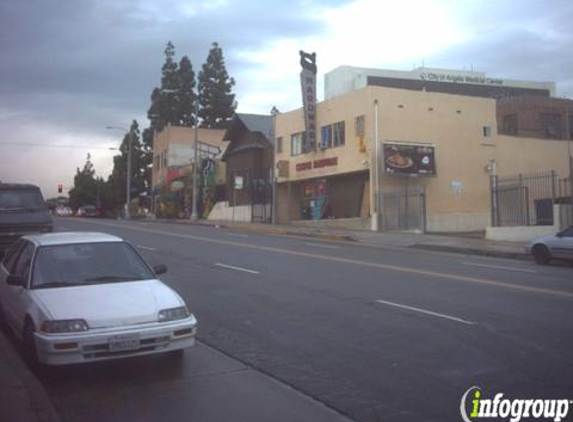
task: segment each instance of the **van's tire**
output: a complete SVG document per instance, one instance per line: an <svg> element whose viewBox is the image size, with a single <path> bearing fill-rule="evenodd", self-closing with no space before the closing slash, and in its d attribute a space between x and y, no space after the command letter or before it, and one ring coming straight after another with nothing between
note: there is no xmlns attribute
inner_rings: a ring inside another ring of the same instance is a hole
<svg viewBox="0 0 573 422"><path fill-rule="evenodd" d="M538 244L533 247L532 251L534 259L536 263L544 265L548 264L551 260L552 258L550 253L548 249L545 245L539 244Z"/></svg>

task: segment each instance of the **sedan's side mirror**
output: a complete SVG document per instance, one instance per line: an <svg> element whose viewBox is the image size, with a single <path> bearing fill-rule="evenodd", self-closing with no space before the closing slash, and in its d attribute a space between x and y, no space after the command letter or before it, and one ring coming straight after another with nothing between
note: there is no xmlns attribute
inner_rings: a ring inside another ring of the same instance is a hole
<svg viewBox="0 0 573 422"><path fill-rule="evenodd" d="M560 238L564 236L565 232L564 234L564 231L563 231L556 233L556 237Z"/></svg>
<svg viewBox="0 0 573 422"><path fill-rule="evenodd" d="M153 270L156 275L160 275L166 273L167 271L167 266L163 264L153 265Z"/></svg>
<svg viewBox="0 0 573 422"><path fill-rule="evenodd" d="M21 276L13 274L11 274L7 276L6 281L7 284L13 286L17 286L24 287L24 280Z"/></svg>

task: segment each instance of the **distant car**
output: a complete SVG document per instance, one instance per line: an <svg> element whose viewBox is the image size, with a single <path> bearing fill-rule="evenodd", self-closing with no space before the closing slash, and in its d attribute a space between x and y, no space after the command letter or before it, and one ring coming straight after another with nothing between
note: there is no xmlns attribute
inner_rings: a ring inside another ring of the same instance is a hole
<svg viewBox="0 0 573 422"><path fill-rule="evenodd" d="M22 342L25 356L32 364L64 365L167 352L181 356L183 349L194 345L197 321L180 296L156 277L167 271L164 265L150 267L130 244L117 237L100 233L64 232L24 236L8 250L0 265L0 321L10 328Z"/></svg>
<svg viewBox="0 0 573 422"><path fill-rule="evenodd" d="M99 211L97 207L92 205L87 205L85 206L79 207L76 213L76 216L89 217L98 217L99 215Z"/></svg>
<svg viewBox="0 0 573 422"><path fill-rule="evenodd" d="M535 261L539 264L547 264L554 259L563 259L573 261L573 226L571 226L566 229L554 235L549 235L537 237L531 240L526 247L526 252L533 255Z"/></svg>

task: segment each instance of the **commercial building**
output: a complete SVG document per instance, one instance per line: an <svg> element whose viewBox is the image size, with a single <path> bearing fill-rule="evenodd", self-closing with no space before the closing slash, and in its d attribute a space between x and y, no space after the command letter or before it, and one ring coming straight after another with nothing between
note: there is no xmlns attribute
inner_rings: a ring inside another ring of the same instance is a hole
<svg viewBox="0 0 573 422"><path fill-rule="evenodd" d="M212 220L230 220L248 222L270 222L272 213L272 179L273 151L272 116L237 113L223 137L228 144L221 160L226 164L227 200L218 202L208 217Z"/></svg>
<svg viewBox="0 0 573 422"><path fill-rule="evenodd" d="M500 113L521 115L527 108L512 96L528 96L530 104L545 104L544 111L554 103L554 84L496 79L477 72L461 72L423 69L409 75L367 72L344 66L325 76L325 101L317 104L317 148L304 150L305 122L302 109L276 115L276 150L278 221L330 225L349 228L400 229L437 232L483 230L492 223L492 176L501 177L534 172L549 172L556 177L569 176L569 129L561 130L562 137L541 136L531 131L509 135L500 124ZM570 121L568 108L571 101L564 101L561 114L562 128Z"/></svg>
<svg viewBox="0 0 573 422"><path fill-rule="evenodd" d="M163 214L170 217L183 216L189 216L191 204L195 140L197 136L198 186L197 198L201 209L199 214L206 217L219 196L225 197L226 169L224 164L220 159L227 145L223 140L224 130L218 130L199 128L195 133L195 128L167 125L163 130L154 134L153 147L154 155L153 160L152 181L154 204L154 212L159 215Z"/></svg>

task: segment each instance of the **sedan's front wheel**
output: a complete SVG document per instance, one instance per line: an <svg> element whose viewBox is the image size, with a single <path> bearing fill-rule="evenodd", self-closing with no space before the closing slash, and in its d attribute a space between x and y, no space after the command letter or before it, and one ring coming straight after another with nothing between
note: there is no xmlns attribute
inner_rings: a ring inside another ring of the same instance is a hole
<svg viewBox="0 0 573 422"><path fill-rule="evenodd" d="M548 264L551 260L551 255L547 247L544 245L538 244L540 245L535 245L532 250L533 255L536 262L536 263L546 265L544 264Z"/></svg>
<svg viewBox="0 0 573 422"><path fill-rule="evenodd" d="M34 328L33 324L28 320L25 325L23 336L23 348L24 356L28 364L33 368L37 368L39 364L37 353L36 345L34 335Z"/></svg>

